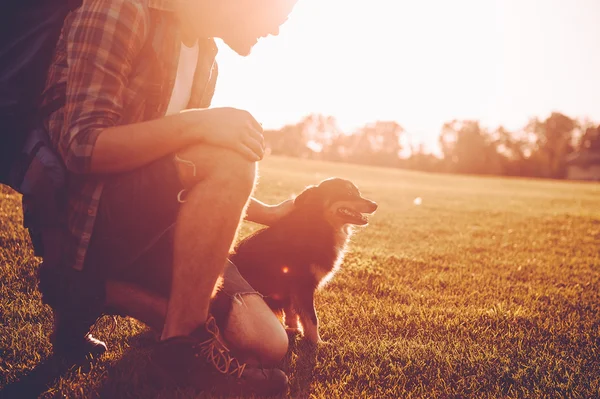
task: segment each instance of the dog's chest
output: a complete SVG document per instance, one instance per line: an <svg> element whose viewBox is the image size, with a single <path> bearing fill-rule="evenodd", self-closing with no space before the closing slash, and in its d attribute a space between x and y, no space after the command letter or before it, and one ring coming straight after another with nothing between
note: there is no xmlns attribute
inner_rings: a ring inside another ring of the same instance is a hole
<svg viewBox="0 0 600 399"><path fill-rule="evenodd" d="M343 261L349 237L350 235L343 231L336 235L334 241L333 256L325 261L311 263L308 268L315 279L318 285L322 285L329 281L337 271Z"/></svg>

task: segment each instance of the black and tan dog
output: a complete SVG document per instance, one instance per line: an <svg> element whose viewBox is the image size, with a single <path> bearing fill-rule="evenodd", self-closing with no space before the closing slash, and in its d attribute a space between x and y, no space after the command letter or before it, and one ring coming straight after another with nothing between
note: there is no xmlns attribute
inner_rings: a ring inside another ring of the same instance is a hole
<svg viewBox="0 0 600 399"><path fill-rule="evenodd" d="M279 315L285 314L285 321L289 331L298 331L298 321L300 322L305 336L310 342L316 343L321 341L318 330L318 320L314 305L314 294L316 289L331 278L343 260L344 252L355 225L362 226L369 222L364 214L372 214L378 208L376 203L362 197L356 186L349 181L337 178L323 180L318 186L307 187L294 201L294 209L287 215L271 226L255 233L241 241L231 259L242 275L264 298L273 311Z"/></svg>

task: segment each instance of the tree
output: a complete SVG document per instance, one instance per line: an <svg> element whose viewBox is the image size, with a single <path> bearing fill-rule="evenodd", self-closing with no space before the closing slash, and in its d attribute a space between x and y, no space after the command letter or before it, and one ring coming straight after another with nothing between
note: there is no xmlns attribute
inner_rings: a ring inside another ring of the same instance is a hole
<svg viewBox="0 0 600 399"><path fill-rule="evenodd" d="M278 131L270 130L264 132L265 141L273 154L278 154L296 157L315 157L315 154L320 154L316 157L321 157L325 150L341 132L334 117L317 114L312 114L307 116L295 124L285 126Z"/></svg>
<svg viewBox="0 0 600 399"><path fill-rule="evenodd" d="M585 131L579 142L578 147L579 151L583 151L600 152L600 124L597 128L592 127L588 127Z"/></svg>
<svg viewBox="0 0 600 399"><path fill-rule="evenodd" d="M500 170L500 165L497 153L489 132L482 128L478 121L468 120L464 121L454 120L444 124L440 134L439 141L444 158L447 172L489 174L497 174Z"/></svg>
<svg viewBox="0 0 600 399"><path fill-rule="evenodd" d="M294 157L302 157L306 155L307 151L306 143L307 141L303 134L302 130L297 125L287 125L278 130L266 130L263 135L268 148L272 154L289 156Z"/></svg>
<svg viewBox="0 0 600 399"><path fill-rule="evenodd" d="M537 118L531 119L525 130L536 136L537 153L534 157L540 160L543 176L547 177L560 178L564 177L566 170L566 156L573 151L573 133L577 125L576 121L560 113L554 112L543 122Z"/></svg>
<svg viewBox="0 0 600 399"><path fill-rule="evenodd" d="M424 144L421 143L415 147L412 147L410 157L403 163L406 168L410 169L423 171L432 172L437 170L441 161L439 158L430 153L426 152Z"/></svg>
<svg viewBox="0 0 600 399"><path fill-rule="evenodd" d="M523 130L513 131L509 131L500 125L493 133L493 144L498 155L502 170L502 175L515 176L534 176L539 175L539 167L534 162L534 158L530 158L535 149L535 137L529 133Z"/></svg>
<svg viewBox="0 0 600 399"><path fill-rule="evenodd" d="M401 135L405 131L397 122L389 121L378 121L374 123L366 125L353 134L354 138L352 145L350 157L356 162L384 166L397 167L399 163L399 154L402 149L400 142Z"/></svg>
<svg viewBox="0 0 600 399"><path fill-rule="evenodd" d="M316 157L327 158L329 150L335 139L341 134L341 130L339 127L335 118L331 116L327 116L319 114L311 114L300 121L298 125L302 132L303 137L306 139L306 145L313 152L313 156Z"/></svg>

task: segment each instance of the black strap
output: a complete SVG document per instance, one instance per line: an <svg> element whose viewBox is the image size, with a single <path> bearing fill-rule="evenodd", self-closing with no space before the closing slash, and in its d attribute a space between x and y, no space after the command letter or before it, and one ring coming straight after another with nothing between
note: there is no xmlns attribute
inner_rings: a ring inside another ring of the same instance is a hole
<svg viewBox="0 0 600 399"><path fill-rule="evenodd" d="M40 140L35 145L32 150L28 155L27 153L27 165L29 165L33 160L41 148L47 144L44 141Z"/></svg>

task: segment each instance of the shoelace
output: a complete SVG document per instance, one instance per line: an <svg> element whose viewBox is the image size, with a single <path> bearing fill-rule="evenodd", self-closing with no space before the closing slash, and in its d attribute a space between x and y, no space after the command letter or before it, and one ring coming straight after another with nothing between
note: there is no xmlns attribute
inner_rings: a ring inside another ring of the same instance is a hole
<svg viewBox="0 0 600 399"><path fill-rule="evenodd" d="M108 334L108 338L109 340L112 336L112 335L116 329L118 324L116 316L104 314L100 316L90 328L88 332L88 334L94 335L98 330L98 325L100 321L101 320L102 320L106 317L111 317L112 321L111 326L111 328Z"/></svg>
<svg viewBox="0 0 600 399"><path fill-rule="evenodd" d="M202 354L206 356L207 360L212 363L219 372L223 374L237 375L237 378L241 378L246 366L247 365L239 362L236 358L232 357L228 348L218 339L219 335L219 330L215 320L211 315L206 323L206 329L212 336L211 338L196 345L196 348L200 350Z"/></svg>

